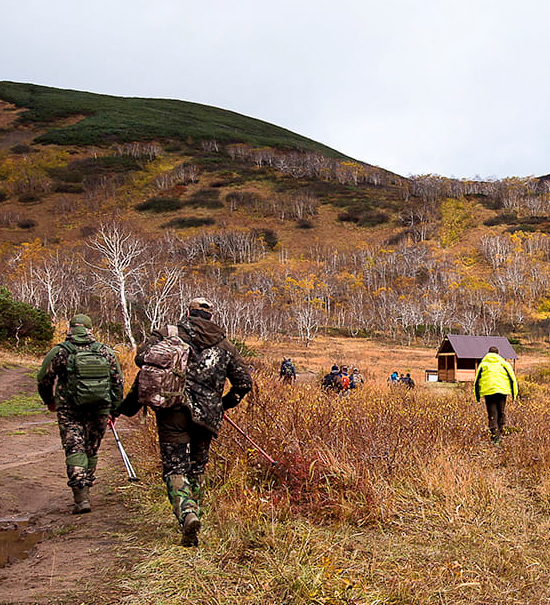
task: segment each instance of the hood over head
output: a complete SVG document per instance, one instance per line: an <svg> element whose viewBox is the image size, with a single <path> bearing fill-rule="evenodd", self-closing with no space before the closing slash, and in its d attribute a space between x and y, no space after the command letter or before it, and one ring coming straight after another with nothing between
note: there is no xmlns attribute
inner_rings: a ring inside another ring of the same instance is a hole
<svg viewBox="0 0 550 605"><path fill-rule="evenodd" d="M201 350L207 348L214 346L220 342L225 338L225 334L221 327L209 320L199 317L189 316L181 321L178 325L188 336L188 342Z"/></svg>

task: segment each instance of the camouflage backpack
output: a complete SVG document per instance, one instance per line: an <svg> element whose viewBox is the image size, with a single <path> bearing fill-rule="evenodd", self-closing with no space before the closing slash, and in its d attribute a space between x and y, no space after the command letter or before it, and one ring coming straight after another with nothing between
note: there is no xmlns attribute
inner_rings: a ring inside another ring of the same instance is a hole
<svg viewBox="0 0 550 605"><path fill-rule="evenodd" d="M147 405L155 410L176 407L184 401L185 395L185 382L190 346L178 336L178 330L176 326L168 326L168 336L150 346L143 356L144 363L140 370L138 382L138 402L143 405Z"/></svg>
<svg viewBox="0 0 550 605"><path fill-rule="evenodd" d="M58 345L68 351L67 372L68 379L67 386L67 392L70 398L76 405L100 407L109 405L112 401L111 392L111 371L109 358L99 352L104 346L97 342L93 342L89 349L80 349L68 340Z"/></svg>

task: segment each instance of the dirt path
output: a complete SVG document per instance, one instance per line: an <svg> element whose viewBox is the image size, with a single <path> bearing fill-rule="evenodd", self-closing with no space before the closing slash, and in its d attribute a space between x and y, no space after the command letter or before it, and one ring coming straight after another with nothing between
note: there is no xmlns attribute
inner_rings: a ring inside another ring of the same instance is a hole
<svg viewBox="0 0 550 605"><path fill-rule="evenodd" d="M141 557L140 548L132 546L131 533L133 526L131 516L122 503L121 490L130 488L111 432L107 433L101 449L97 481L92 490L92 513L84 515L71 515L72 494L66 483L63 452L61 448L55 414L41 413L28 416L0 418L0 522L3 529L27 527L24 532L35 532L41 539L29 552L27 558L15 560L0 569L0 604L94 604L120 603L125 592L117 586L117 580L127 567ZM0 368L0 402L22 392L33 393L36 386L25 367ZM121 439L127 438L130 427L121 422L118 429Z"/></svg>

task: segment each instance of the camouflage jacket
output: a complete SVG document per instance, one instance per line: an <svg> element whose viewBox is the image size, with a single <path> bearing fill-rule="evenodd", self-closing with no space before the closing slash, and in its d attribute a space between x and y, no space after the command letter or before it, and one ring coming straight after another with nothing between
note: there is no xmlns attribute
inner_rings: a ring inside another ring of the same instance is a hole
<svg viewBox="0 0 550 605"><path fill-rule="evenodd" d="M213 322L199 317L187 317L178 323L178 334L191 348L188 363L186 379L186 405L189 409L194 422L205 427L216 435L222 423L224 410L235 407L252 388L252 378L244 361L233 344L226 339L223 330ZM147 348L167 335L166 328L153 332L144 344L139 347L135 362L140 368L143 364L143 356ZM230 390L223 396L226 377L231 384Z"/></svg>
<svg viewBox="0 0 550 605"><path fill-rule="evenodd" d="M67 390L68 377L67 370L67 364L70 353L60 345L56 345L48 353L44 359L37 377L39 394L46 405L55 403L57 407L71 407L73 404ZM123 393L123 375L118 361L113 351L103 344L99 352L109 360L111 371L111 404L97 410L98 414L108 414L121 402ZM85 327L73 327L69 332L66 340L72 343L80 349L88 350L95 340Z"/></svg>

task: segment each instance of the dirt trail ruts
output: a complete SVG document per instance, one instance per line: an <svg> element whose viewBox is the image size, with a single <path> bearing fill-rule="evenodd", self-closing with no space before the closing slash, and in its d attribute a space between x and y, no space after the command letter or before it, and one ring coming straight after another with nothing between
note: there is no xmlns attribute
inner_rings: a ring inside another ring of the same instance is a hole
<svg viewBox="0 0 550 605"><path fill-rule="evenodd" d="M45 532L43 539L29 552L27 558L17 560L0 569L0 604L50 605L55 604L108 604L121 602L126 593L117 586L117 576L141 557L143 550L131 540L134 525L130 512L123 506L121 489L140 489L128 483L124 468L111 432L107 432L100 451L98 478L92 490L92 512L84 515L71 515L72 494L66 483L64 461L55 414L45 412L38 414L0 418L0 516L1 520L30 517L29 528ZM0 402L20 392L35 392L35 382L28 374L28 367L0 368ZM117 425L121 440L127 438L131 427L122 421Z"/></svg>

